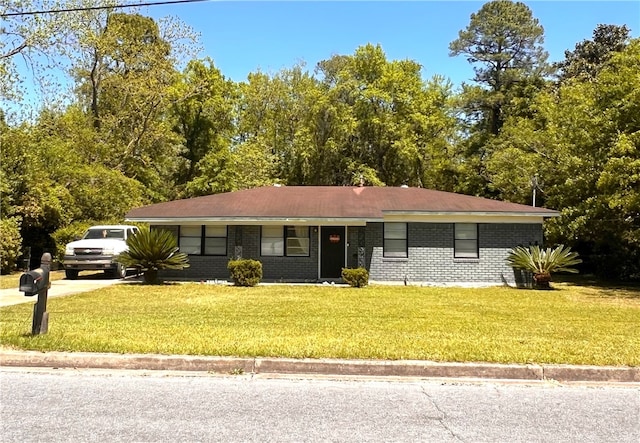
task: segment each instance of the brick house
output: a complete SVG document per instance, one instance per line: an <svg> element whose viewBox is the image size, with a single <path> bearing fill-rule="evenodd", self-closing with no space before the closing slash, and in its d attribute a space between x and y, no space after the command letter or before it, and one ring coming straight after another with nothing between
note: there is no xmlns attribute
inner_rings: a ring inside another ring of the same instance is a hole
<svg viewBox="0 0 640 443"><path fill-rule="evenodd" d="M392 187L272 186L161 203L133 209L125 216L128 221L149 223L153 229L165 229L174 232L181 250L189 255L191 267L182 271L165 271L164 277L199 280L228 279L227 261L239 257L256 259L262 261L264 281L312 282L339 279L342 267L365 267L369 272L371 281L388 282L472 284L514 283L514 272L504 263L508 252L514 246L543 242L543 219L560 215L557 211L500 201L420 188Z"/></svg>

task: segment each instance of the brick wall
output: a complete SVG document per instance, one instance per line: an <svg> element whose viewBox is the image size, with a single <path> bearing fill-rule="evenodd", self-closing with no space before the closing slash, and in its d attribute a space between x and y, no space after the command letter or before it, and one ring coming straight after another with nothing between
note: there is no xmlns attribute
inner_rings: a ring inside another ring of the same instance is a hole
<svg viewBox="0 0 640 443"><path fill-rule="evenodd" d="M516 245L528 245L536 242L542 244L542 226L538 224L479 224L479 259L454 258L454 223L408 223L408 258L383 258L383 223L368 223L366 227L348 227L347 267L358 267L358 260L363 259L372 281L380 281L418 283L515 283L513 270L506 265L505 260L509 250ZM264 280L305 281L316 281L318 273L318 234L310 227L310 257L261 257L260 252L260 226L228 226L227 256L189 256L191 268L181 271L163 271L160 277L168 279L201 280L226 280L230 277L226 264L239 253L242 257L262 261L263 275ZM177 227L164 226L160 228L172 230L177 236Z"/></svg>
<svg viewBox="0 0 640 443"><path fill-rule="evenodd" d="M542 243L542 227L538 224L479 224L479 258L454 258L454 223L408 223L408 258L383 258L383 223L369 223L366 228L366 244L367 266L370 272L370 279L374 281L402 281L428 283L515 283L513 270L505 264L505 260L510 249L519 244L527 245L535 242Z"/></svg>
<svg viewBox="0 0 640 443"><path fill-rule="evenodd" d="M229 280L229 273L227 266L228 261L239 255L243 258L259 260L263 265L263 280L310 281L316 281L318 272L318 239L313 227L310 228L310 257L273 257L260 255L260 226L228 226L227 249L227 256L207 256L189 255L190 267L182 271L166 270L161 272L161 278L183 280ZM163 226L158 228L169 229L177 235L178 229L174 227Z"/></svg>

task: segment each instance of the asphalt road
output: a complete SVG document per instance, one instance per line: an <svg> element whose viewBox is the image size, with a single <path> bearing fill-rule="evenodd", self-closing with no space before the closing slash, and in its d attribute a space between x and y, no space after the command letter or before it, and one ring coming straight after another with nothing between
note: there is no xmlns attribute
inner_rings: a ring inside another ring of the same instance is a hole
<svg viewBox="0 0 640 443"><path fill-rule="evenodd" d="M203 374L189 376L141 371L49 370L26 370L3 368L0 372L0 442L154 441L295 442L331 441L336 442L432 442L639 442L640 438L640 391L639 387L562 385L541 382L528 384L470 383L431 381L336 381L313 379L264 379L243 375L222 377Z"/></svg>

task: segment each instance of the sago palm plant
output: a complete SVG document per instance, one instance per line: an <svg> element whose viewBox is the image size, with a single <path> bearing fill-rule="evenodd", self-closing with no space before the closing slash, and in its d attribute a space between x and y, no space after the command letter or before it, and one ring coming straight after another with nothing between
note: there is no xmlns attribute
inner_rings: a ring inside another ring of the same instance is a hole
<svg viewBox="0 0 640 443"><path fill-rule="evenodd" d="M528 271L532 273L536 287L542 289L548 289L551 278L551 274L555 272L563 272L576 273L578 272L573 266L582 262L578 257L578 252L571 252L570 247L564 247L564 245L560 245L555 248L549 248L543 249L536 245L532 245L527 248L520 246L512 249L507 258L507 262L511 267Z"/></svg>
<svg viewBox="0 0 640 443"><path fill-rule="evenodd" d="M164 269L170 269L181 270L190 266L188 262L188 258L187 254L179 252L176 240L171 232L163 230L157 230L141 229L138 233L132 236L127 239L128 250L120 254L116 257L116 261L128 267L137 267L143 271L145 283L154 284L158 282L158 271Z"/></svg>

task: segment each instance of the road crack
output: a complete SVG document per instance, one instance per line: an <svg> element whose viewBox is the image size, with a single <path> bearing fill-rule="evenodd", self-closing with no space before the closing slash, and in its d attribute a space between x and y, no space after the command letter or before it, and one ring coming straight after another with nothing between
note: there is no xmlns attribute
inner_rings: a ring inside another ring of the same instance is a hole
<svg viewBox="0 0 640 443"><path fill-rule="evenodd" d="M464 442L465 440L454 432L447 424L448 416L446 412L442 409L438 405L433 397L429 394L425 388L425 386L421 386L422 392L440 415L437 417L428 417L430 418L434 418L456 441Z"/></svg>

